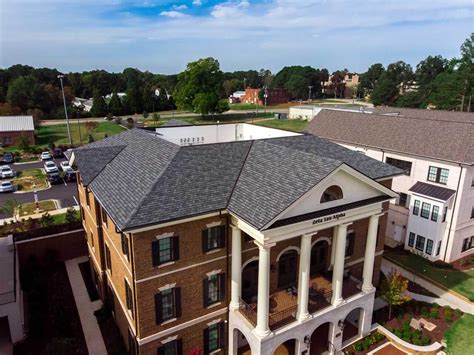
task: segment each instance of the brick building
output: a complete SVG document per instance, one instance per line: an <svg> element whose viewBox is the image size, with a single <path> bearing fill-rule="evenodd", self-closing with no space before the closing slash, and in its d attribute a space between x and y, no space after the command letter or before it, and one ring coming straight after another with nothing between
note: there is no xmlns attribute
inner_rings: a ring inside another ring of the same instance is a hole
<svg viewBox="0 0 474 355"><path fill-rule="evenodd" d="M102 301L110 306L126 344L132 354L236 354L249 349L254 354L271 354L280 346L300 353L307 349L311 354L342 349L344 342L367 334L370 329L374 296L379 274L383 244L385 210L389 201L397 196L390 188L392 177L403 171L314 136L288 133L270 129L274 138L238 141L231 139L206 144L181 146L170 141L165 127L160 134L134 129L74 150L70 159L79 169L78 188L84 228L86 232L91 264ZM279 132L288 136L274 137ZM311 348L307 339L314 339Z"/></svg>
<svg viewBox="0 0 474 355"><path fill-rule="evenodd" d="M5 146L18 145L21 137L24 136L28 138L28 140L31 145L35 144L34 120L32 116L0 116L0 145Z"/></svg>
<svg viewBox="0 0 474 355"><path fill-rule="evenodd" d="M259 94L261 90L265 90L267 97L267 105L273 105L280 104L288 102L288 94L286 89L276 88L268 88L264 89L258 88L246 88L245 93L239 100L243 103L264 105L265 101L260 99Z"/></svg>

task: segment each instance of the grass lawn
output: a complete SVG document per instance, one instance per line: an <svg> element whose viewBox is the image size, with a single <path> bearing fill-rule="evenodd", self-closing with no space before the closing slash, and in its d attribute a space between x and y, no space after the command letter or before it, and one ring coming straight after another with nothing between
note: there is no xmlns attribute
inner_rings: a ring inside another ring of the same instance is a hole
<svg viewBox="0 0 474 355"><path fill-rule="evenodd" d="M452 355L465 354L474 354L474 340L472 336L472 332L474 328L474 316L466 313L463 317L454 324L445 334L447 345L447 353Z"/></svg>
<svg viewBox="0 0 474 355"><path fill-rule="evenodd" d="M270 119L268 120L264 120L255 122L256 126L257 125L273 128L297 132L302 132L306 127L308 123L307 121L303 120L294 119L292 120L280 120Z"/></svg>
<svg viewBox="0 0 474 355"><path fill-rule="evenodd" d="M104 138L106 134L109 136L120 133L126 129L113 122L98 122L96 127L90 132L87 129L87 123L80 123L80 136L79 133L79 126L74 120L70 120L70 124L72 140L74 145L79 145L82 141L82 144L88 143L90 134L94 140L99 140ZM38 146L46 146L52 141L55 145L68 144L67 124L58 124L58 125L44 126L40 126L36 131L38 139Z"/></svg>
<svg viewBox="0 0 474 355"><path fill-rule="evenodd" d="M20 217L26 216L28 215L35 214L36 212L36 204L33 202L29 203L27 203L19 205L19 213ZM40 212L51 211L56 209L57 208L55 203L51 200L44 200L46 201L41 201L38 203Z"/></svg>
<svg viewBox="0 0 474 355"><path fill-rule="evenodd" d="M466 271L461 271L451 268L445 268L437 267L432 263L425 259L417 255L411 253L405 254L401 254L390 251L385 251L384 256L395 260L408 269L435 281L444 286L466 297L471 301L474 301L474 269Z"/></svg>
<svg viewBox="0 0 474 355"><path fill-rule="evenodd" d="M40 168L36 169L29 169L22 171L17 172L17 177L10 182L16 186L18 191L33 191L34 188L38 189L47 188L47 183L45 177L45 175Z"/></svg>
<svg viewBox="0 0 474 355"><path fill-rule="evenodd" d="M63 214L58 214L52 215L53 219L53 223L54 225L58 225L65 224L66 222L66 213L61 213ZM80 219L80 214L79 210L75 210L75 216L77 221L81 220Z"/></svg>

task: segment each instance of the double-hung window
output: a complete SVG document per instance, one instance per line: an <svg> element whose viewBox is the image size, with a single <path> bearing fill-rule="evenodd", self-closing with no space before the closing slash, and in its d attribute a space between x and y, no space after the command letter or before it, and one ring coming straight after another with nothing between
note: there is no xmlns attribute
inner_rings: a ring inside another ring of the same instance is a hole
<svg viewBox="0 0 474 355"><path fill-rule="evenodd" d="M430 217L431 205L429 203L423 202L422 205L420 217L428 219Z"/></svg>
<svg viewBox="0 0 474 355"><path fill-rule="evenodd" d="M429 181L438 183L443 184L447 184L449 174L449 170L447 169L430 166L429 168L427 180Z"/></svg>
<svg viewBox="0 0 474 355"><path fill-rule="evenodd" d="M121 244L122 252L129 260L129 246L128 239L125 233L121 233Z"/></svg>
<svg viewBox="0 0 474 355"><path fill-rule="evenodd" d="M401 193L400 191L399 196L400 194L399 199L399 203L397 203L401 206L406 207L406 206L408 199L408 195L405 193Z"/></svg>
<svg viewBox="0 0 474 355"><path fill-rule="evenodd" d="M415 237L416 237L415 233L411 232L409 234L408 246L410 247L414 247L415 241Z"/></svg>
<svg viewBox="0 0 474 355"><path fill-rule="evenodd" d="M426 251L425 249L426 254L431 255L432 255L433 243L434 242L430 239L427 239L426 244Z"/></svg>
<svg viewBox="0 0 474 355"><path fill-rule="evenodd" d="M126 306L129 311L133 313L133 303L132 292L129 284L125 278L124 280L125 290L126 302Z"/></svg>
<svg viewBox="0 0 474 355"><path fill-rule="evenodd" d="M425 237L418 235L416 241L416 243L415 248L420 251L424 251L425 241Z"/></svg>
<svg viewBox="0 0 474 355"><path fill-rule="evenodd" d="M389 157L386 158L386 163L387 163L400 169L404 170L406 175L410 175L411 173L412 162L407 161L393 158Z"/></svg>
<svg viewBox="0 0 474 355"><path fill-rule="evenodd" d="M461 251L464 252L474 247L474 236L473 236L466 238L463 240L462 249Z"/></svg>
<svg viewBox="0 0 474 355"><path fill-rule="evenodd" d="M156 323L159 324L172 319L179 318L181 315L181 293L179 287L174 287L162 291L156 294L155 299Z"/></svg>
<svg viewBox="0 0 474 355"><path fill-rule="evenodd" d="M167 342L158 348L157 355L181 355L183 354L182 343L182 339L177 339Z"/></svg>
<svg viewBox="0 0 474 355"><path fill-rule="evenodd" d="M224 348L225 343L224 322L219 322L219 323L211 325L208 328L204 329L204 354L207 355L213 352Z"/></svg>
<svg viewBox="0 0 474 355"><path fill-rule="evenodd" d="M174 261L179 259L179 238L176 236L172 236L174 237L161 238L152 242L152 258L153 266L157 266Z"/></svg>
<svg viewBox="0 0 474 355"><path fill-rule="evenodd" d="M439 207L435 205L433 205L433 208L431 216L431 220L435 222L439 221L438 220L439 214Z"/></svg>
<svg viewBox="0 0 474 355"><path fill-rule="evenodd" d="M203 252L205 253L212 250L223 248L225 245L225 226L221 225L217 226L211 227L202 231L202 244Z"/></svg>
<svg viewBox="0 0 474 355"><path fill-rule="evenodd" d="M441 249L441 243L443 242L439 241L437 246L436 255L437 256L439 256Z"/></svg>
<svg viewBox="0 0 474 355"><path fill-rule="evenodd" d="M106 243L105 246L105 251L106 267L110 272L112 275L112 269L111 256L109 247Z"/></svg>
<svg viewBox="0 0 474 355"><path fill-rule="evenodd" d="M420 202L419 200L415 200L414 202L413 213L414 215L418 215L419 214L420 206Z"/></svg>
<svg viewBox="0 0 474 355"><path fill-rule="evenodd" d="M225 273L220 273L218 274L214 274L203 280L203 304L205 308L209 306L220 302L224 300L225 294Z"/></svg>

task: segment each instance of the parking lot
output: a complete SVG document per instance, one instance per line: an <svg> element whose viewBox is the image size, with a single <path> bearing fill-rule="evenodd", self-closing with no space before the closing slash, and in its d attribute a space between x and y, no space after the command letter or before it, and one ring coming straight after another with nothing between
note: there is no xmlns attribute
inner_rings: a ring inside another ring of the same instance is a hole
<svg viewBox="0 0 474 355"><path fill-rule="evenodd" d="M77 187L76 182L63 182L62 184L54 185L45 190L37 192L38 198L39 201L53 199L59 201L59 208L69 207L77 205ZM34 192L28 192L22 193L16 192L14 193L4 193L0 194L0 207L4 204L7 199L14 199L19 203L34 202ZM16 172L29 169L38 168L43 168L44 162L38 161L38 162L15 164L11 164L10 167ZM61 159L54 159L54 162L59 166L60 163L66 159L63 158ZM0 218L12 217L0 211Z"/></svg>

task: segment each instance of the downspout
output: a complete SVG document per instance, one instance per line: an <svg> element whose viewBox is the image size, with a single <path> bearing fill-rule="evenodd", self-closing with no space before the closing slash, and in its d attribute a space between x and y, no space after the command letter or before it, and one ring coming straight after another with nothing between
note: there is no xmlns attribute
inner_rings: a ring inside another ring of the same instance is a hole
<svg viewBox="0 0 474 355"><path fill-rule="evenodd" d="M458 195L459 195L459 191L460 183L463 171L463 167L460 163L459 165L461 168L457 186L455 199L454 201L453 210L449 227L447 240L445 250L443 261L446 262L447 250L448 250L449 242L451 234L451 229L453 222L455 212L456 208L456 204Z"/></svg>
<svg viewBox="0 0 474 355"><path fill-rule="evenodd" d="M138 338L138 329L137 320L138 316L137 307L137 298L136 296L137 294L136 290L135 275L134 256L133 239L132 235L133 234L129 233L130 249L129 251L130 255L130 260L132 271L133 285L134 293L133 291L134 306L134 310L135 318L134 316L135 334L135 338ZM135 354L131 354L134 355L139 352L139 348L136 343L134 347L135 350Z"/></svg>
<svg viewBox="0 0 474 355"><path fill-rule="evenodd" d="M230 249L230 245L232 241L232 236L230 236L229 229L231 217L227 214L226 218L226 222L228 227L226 229L226 239L227 237L226 246L226 280L225 285L226 289L225 296L226 307L228 307L230 303L230 297L231 289L229 286L231 283L231 276L232 270L231 272L230 255L231 251ZM226 329L228 333L228 330L229 312L226 312L226 318L227 325ZM226 339L228 339L229 334L226 334Z"/></svg>

